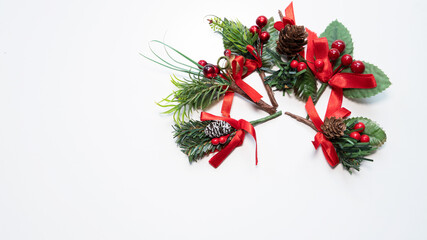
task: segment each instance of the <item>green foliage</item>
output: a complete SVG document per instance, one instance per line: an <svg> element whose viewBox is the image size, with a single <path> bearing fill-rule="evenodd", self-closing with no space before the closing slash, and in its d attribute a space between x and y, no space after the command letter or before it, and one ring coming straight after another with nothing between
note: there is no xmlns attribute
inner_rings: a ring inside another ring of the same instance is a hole
<svg viewBox="0 0 427 240"><path fill-rule="evenodd" d="M360 170L360 164L364 161L374 161L364 157L372 153L376 148L369 143L361 143L354 139L349 136L354 126L355 122L349 121L351 122L346 122L347 129L345 131L343 136L337 139L331 140L335 148L340 161L343 165L345 169L351 173L351 169Z"/></svg>
<svg viewBox="0 0 427 240"><path fill-rule="evenodd" d="M270 34L270 38L268 42L264 45L264 50L262 56L262 61L263 67L267 68L271 68L275 66L275 61L274 63L275 58L276 57L272 56L271 52L275 53L275 50L277 45L277 41L279 36L279 32L274 28L274 24L275 22L273 17L272 17L268 20L268 24L262 29L265 29ZM271 51L266 51L266 49L268 49Z"/></svg>
<svg viewBox="0 0 427 240"><path fill-rule="evenodd" d="M273 87L277 90L285 92L289 92L292 88L297 98L301 100L306 101L310 95L314 98L315 94L316 96L317 87L315 78L311 71L308 69L298 72L294 69L290 67L290 62L295 59L293 58L286 62L282 61L281 57L274 51L270 49L265 49L265 53L267 53L272 57L272 61L274 65L278 67L278 70L273 70L263 67L262 70L267 71L265 72L272 74L267 77L265 83Z"/></svg>
<svg viewBox="0 0 427 240"><path fill-rule="evenodd" d="M390 86L391 84L388 77L381 69L374 65L363 61L365 65L365 69L364 74L373 74L375 78L377 83L377 87L370 89L344 89L343 92L344 96L348 97L349 98L365 98L370 97L382 92ZM343 72L350 72L352 71L348 68L342 71Z"/></svg>
<svg viewBox="0 0 427 240"><path fill-rule="evenodd" d="M176 124L173 126L174 132L174 137L182 152L183 152L188 156L190 163L196 161L213 152L217 150L220 150L226 146L236 134L236 129L232 129L232 131L226 142L227 143L216 145L211 144L211 139L203 132L207 126L212 121L202 121L190 120L181 124ZM271 115L249 122L254 126L258 125L282 115L281 111Z"/></svg>
<svg viewBox="0 0 427 240"><path fill-rule="evenodd" d="M280 56L274 51L270 49L266 48L264 54L268 54L272 57L274 65L278 67L278 70L274 70L264 67L260 69L272 75L270 75L265 78L265 84L267 84L271 87L273 87L277 90L286 92L288 89L292 89L298 77L302 72L298 73L293 69L289 66L290 62L283 62Z"/></svg>
<svg viewBox="0 0 427 240"><path fill-rule="evenodd" d="M189 78L187 79L178 79L174 74L171 81L178 89L158 103L157 104L162 107L169 108L169 109L163 113L172 114L174 119L177 124L184 121L187 116L187 119L193 110L204 109L214 102L219 100L221 96L225 94L228 89L229 82L220 77L217 77L213 79L208 79L204 77L201 71L201 66L196 62L174 48L160 41L152 41L161 44L165 47L165 51L170 60L168 61L159 56L159 55L150 48L152 52L157 58L156 60L141 54L145 58L158 64L176 71L188 74ZM179 61L172 57L166 49L169 49L181 56L193 65L186 64Z"/></svg>
<svg viewBox="0 0 427 240"><path fill-rule="evenodd" d="M209 24L213 31L217 32L218 31L222 31L223 27L223 22L221 18L214 16L213 18L209 20L210 22Z"/></svg>
<svg viewBox="0 0 427 240"><path fill-rule="evenodd" d="M365 129L363 133L363 134L367 134L370 138L370 145L374 146L375 147L379 147L385 143L387 139L386 133L385 132L378 124L371 120L367 118L363 117L354 117L345 120L347 126L354 126L356 123L361 122L365 124Z"/></svg>
<svg viewBox="0 0 427 240"><path fill-rule="evenodd" d="M247 27L243 25L240 21L231 21L225 18L222 20L214 19L210 26L214 29L216 28L218 33L222 35L223 39L224 48L229 49L236 54L248 57L248 52L246 48L247 45L254 45L258 38L258 34L252 35Z"/></svg>
<svg viewBox="0 0 427 240"><path fill-rule="evenodd" d="M313 74L308 68L302 75L298 77L294 85L294 92L296 97L301 100L305 101L309 100L308 99L310 95L314 100L316 98L317 88L315 76Z"/></svg>
<svg viewBox="0 0 427 240"><path fill-rule="evenodd" d="M204 109L209 106L214 102L219 100L221 96L223 96L228 89L226 82L222 82L212 79L207 79L200 75L190 75L190 79L179 79L175 76L173 76L171 81L178 89L158 103L159 106L169 108L169 110L165 111L166 114L172 114L176 123L182 122L191 114L193 110Z"/></svg>
<svg viewBox="0 0 427 240"><path fill-rule="evenodd" d="M331 140L335 148L339 158L345 169L351 173L351 169L360 170L360 166L361 162L366 161L374 161L365 157L370 154L383 144L386 140L386 135L384 131L374 122L368 118L360 117L354 117L345 120L346 125L346 129L343 136L340 138ZM370 143L365 143L359 142L349 136L354 131L354 127L358 122L362 122L366 125L363 134L367 134L370 138Z"/></svg>
<svg viewBox="0 0 427 240"><path fill-rule="evenodd" d="M196 161L213 152L217 150L221 150L225 146L226 146L235 134L235 130L231 133L226 143L224 144L215 145L211 144L211 138L205 135L204 130L211 121L200 121L190 120L179 125L177 124L173 125L174 131L174 137L182 152L188 156L190 164L191 162Z"/></svg>
<svg viewBox="0 0 427 240"><path fill-rule="evenodd" d="M331 48L332 43L336 40L343 40L346 45L344 52L340 55L348 54L352 55L353 53L353 44L351 35L349 31L342 23L337 20L335 20L329 24L325 30L319 37L326 37L328 40L329 47ZM341 63L341 58L340 58L335 61L335 67L339 66Z"/></svg>

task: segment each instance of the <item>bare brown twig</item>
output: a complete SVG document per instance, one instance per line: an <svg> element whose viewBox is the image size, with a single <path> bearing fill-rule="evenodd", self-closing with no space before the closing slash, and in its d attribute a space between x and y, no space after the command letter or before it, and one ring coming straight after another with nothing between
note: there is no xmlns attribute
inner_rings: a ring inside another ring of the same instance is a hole
<svg viewBox="0 0 427 240"><path fill-rule="evenodd" d="M263 83L269 98L271 103L274 108L277 108L278 106L278 104L274 96L274 95L273 91L269 85L265 83L265 72L261 70L259 70L259 75Z"/></svg>
<svg viewBox="0 0 427 240"><path fill-rule="evenodd" d="M308 126L309 126L317 132L318 131L314 124L309 120L300 116L293 114L289 112L285 112L285 114L297 120L298 121L303 123L307 125Z"/></svg>

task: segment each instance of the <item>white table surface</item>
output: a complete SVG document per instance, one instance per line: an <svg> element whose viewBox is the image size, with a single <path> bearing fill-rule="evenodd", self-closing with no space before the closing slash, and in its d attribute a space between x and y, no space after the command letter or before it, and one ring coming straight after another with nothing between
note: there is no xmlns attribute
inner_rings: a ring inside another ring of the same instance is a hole
<svg viewBox="0 0 427 240"><path fill-rule="evenodd" d="M338 19L348 27L353 37L355 57L378 65L390 78L393 84L386 92L361 103L345 99L343 104L357 116L365 116L377 121L387 132L389 141L372 157L376 161L364 163L360 172L350 175L340 165L334 169L330 168L320 150L316 151L311 142L315 134L311 129L286 116L257 127L259 166L254 165L255 142L248 135L244 144L233 152L218 169L211 168L207 158L191 165L177 147L172 137L172 117L159 114L163 110L154 104L174 90L168 76L173 72L144 60L138 52L149 54L148 42L154 39L164 40L193 58L214 62L223 52L221 38L212 32L204 16L212 14L239 20L250 27L259 15L273 16L277 19L277 10L286 8L288 1L146 1L128 0L48 1L2 0L0 7L0 239L8 240L27 239L247 239L427 239L427 202L426 111L426 1L294 1L296 21L319 33L333 20ZM232 112L233 117L252 120L266 115L241 98L236 98ZM304 103L276 94L281 110L304 115ZM265 95L259 79L254 75L247 81ZM317 108L323 116L329 90L321 100ZM219 114L220 104L209 109L210 113Z"/></svg>

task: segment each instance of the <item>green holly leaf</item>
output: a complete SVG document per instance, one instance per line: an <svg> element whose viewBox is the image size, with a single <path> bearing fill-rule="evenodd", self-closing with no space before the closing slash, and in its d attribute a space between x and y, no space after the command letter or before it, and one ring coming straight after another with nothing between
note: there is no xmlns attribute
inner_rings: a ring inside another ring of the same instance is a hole
<svg viewBox="0 0 427 240"><path fill-rule="evenodd" d="M379 147L385 143L387 139L387 137L385 131L375 122L367 118L363 117L354 117L345 120L347 126L354 126L355 123L361 122L365 124L365 130L362 132L370 137L370 145L374 146L375 147Z"/></svg>
<svg viewBox="0 0 427 240"><path fill-rule="evenodd" d="M383 91L388 88L391 84L388 77L387 76L383 71L376 66L372 64L362 61L365 65L365 69L364 74L373 74L375 78L377 83L377 87L369 89L345 89L343 90L344 96L348 97L349 98L365 98L373 96ZM343 72L351 72L350 68L348 68L342 71Z"/></svg>
<svg viewBox="0 0 427 240"><path fill-rule="evenodd" d="M336 40L343 40L346 45L346 46L343 53L341 53L341 57L342 56L345 54L353 54L353 49L354 49L351 35L349 31L342 23L337 20L335 20L329 24L325 30L319 37L326 37L328 40L329 48L331 48L332 43ZM335 67L339 66L341 63L341 58L340 56L335 62Z"/></svg>
<svg viewBox="0 0 427 240"><path fill-rule="evenodd" d="M304 74L300 75L297 79L294 86L294 92L296 97L304 101L308 101L307 100L310 95L313 99L317 93L317 89L316 80L314 76L311 71L307 70Z"/></svg>

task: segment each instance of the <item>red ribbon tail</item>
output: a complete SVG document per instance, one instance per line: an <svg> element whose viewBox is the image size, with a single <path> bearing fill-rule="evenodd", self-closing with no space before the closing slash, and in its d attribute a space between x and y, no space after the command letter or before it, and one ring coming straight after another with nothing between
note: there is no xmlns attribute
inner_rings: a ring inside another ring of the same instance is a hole
<svg viewBox="0 0 427 240"><path fill-rule="evenodd" d="M236 85L237 85L250 97L252 101L256 102L256 103L260 101L262 97L257 91L248 84L241 79L237 78L235 81Z"/></svg>
<svg viewBox="0 0 427 240"><path fill-rule="evenodd" d="M209 161L210 164L215 168L219 167L221 164L226 158L234 149L242 144L244 139L245 134L243 130L238 130L232 140L220 151L212 157Z"/></svg>
<svg viewBox="0 0 427 240"><path fill-rule="evenodd" d="M333 87L330 95L326 113L324 118L332 116L333 112L334 113L342 107L343 91L341 88L337 88Z"/></svg>
<svg viewBox="0 0 427 240"><path fill-rule="evenodd" d="M226 117L230 117L230 114L233 101L234 96L234 92L230 91L227 91L225 94L222 105L221 112L222 116Z"/></svg>
<svg viewBox="0 0 427 240"><path fill-rule="evenodd" d="M323 133L319 132L318 132L315 137L315 141L313 143L316 149L317 149L320 144L322 147L322 151L327 161L330 165L331 167L335 167L338 163L339 165L339 159L337 154L335 148L331 142L327 139L326 138Z"/></svg>

